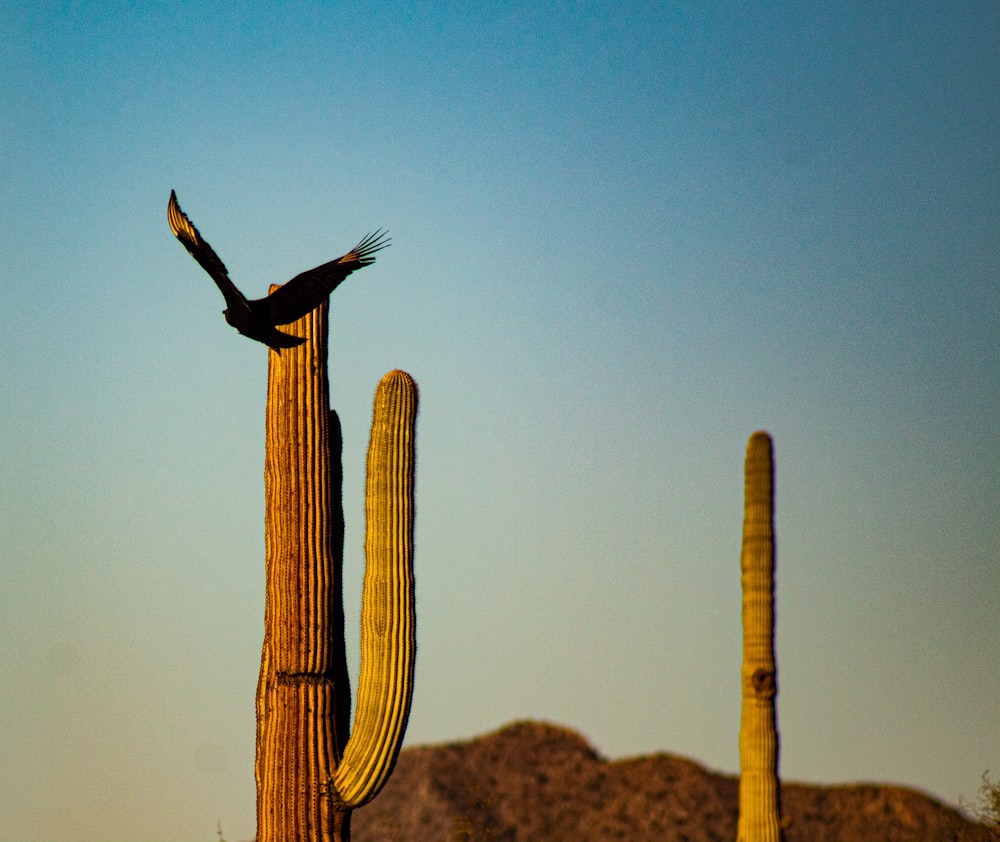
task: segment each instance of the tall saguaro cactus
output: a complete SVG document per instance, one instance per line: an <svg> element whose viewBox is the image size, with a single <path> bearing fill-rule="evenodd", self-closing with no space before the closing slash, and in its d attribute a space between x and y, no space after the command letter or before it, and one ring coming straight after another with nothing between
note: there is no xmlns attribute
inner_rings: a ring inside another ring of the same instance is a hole
<svg viewBox="0 0 1000 842"><path fill-rule="evenodd" d="M777 677L774 644L774 575L775 563L773 469L772 440L766 432L757 431L748 440L745 465L745 507L741 560L743 641L741 726L739 737L740 769L738 842L780 842L782 837L778 769L779 741L776 720Z"/></svg>
<svg viewBox="0 0 1000 842"><path fill-rule="evenodd" d="M329 409L327 363L327 303L286 328L307 341L297 348L269 353L265 455L265 516L266 572L265 629L257 697L257 747L256 762L258 842L348 842L351 810L373 798L388 779L398 755L409 713L415 661L415 618L413 564L413 517L416 385L406 372L389 372L376 391L366 490L366 569L362 606L362 662L353 733L348 737L350 694L345 647L342 585L343 519L340 498L340 428L336 413Z"/></svg>

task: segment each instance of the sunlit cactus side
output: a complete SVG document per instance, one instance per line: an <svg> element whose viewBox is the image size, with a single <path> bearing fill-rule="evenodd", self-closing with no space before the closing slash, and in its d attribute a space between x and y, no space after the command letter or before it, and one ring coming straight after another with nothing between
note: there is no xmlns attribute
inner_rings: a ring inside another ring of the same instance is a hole
<svg viewBox="0 0 1000 842"><path fill-rule="evenodd" d="M745 507L741 560L743 645L741 725L739 739L740 767L738 842L779 842L782 837L778 768L779 742L776 719L777 676L774 643L774 577L775 563L773 466L772 441L767 432L757 431L748 440L745 467Z"/></svg>
<svg viewBox="0 0 1000 842"><path fill-rule="evenodd" d="M361 666L354 722L351 735L331 782L331 794L346 807L364 805L380 791L394 767L403 738L411 703L416 649L416 626L413 557L416 386L409 374L398 370L387 373L376 390L367 466L366 505L366 563L361 616Z"/></svg>
<svg viewBox="0 0 1000 842"><path fill-rule="evenodd" d="M265 631L257 696L257 842L348 842L351 810L371 799L388 779L399 751L409 713L415 658L415 621L413 572L414 450L416 387L408 374L390 371L376 393L368 482L365 592L363 597L362 662L355 735L349 736L350 691L345 652L342 583L343 532L339 419L329 408L327 365L327 303L285 329L308 340L298 348L269 353L265 454L265 527L266 561Z"/></svg>

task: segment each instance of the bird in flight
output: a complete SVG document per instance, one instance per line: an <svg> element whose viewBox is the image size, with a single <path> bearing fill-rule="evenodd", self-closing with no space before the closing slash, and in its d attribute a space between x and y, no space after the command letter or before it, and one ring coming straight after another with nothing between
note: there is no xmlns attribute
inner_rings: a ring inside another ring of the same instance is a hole
<svg viewBox="0 0 1000 842"><path fill-rule="evenodd" d="M312 311L352 272L374 262L373 254L391 244L386 232L381 229L369 234L346 254L339 258L297 275L266 297L249 301L232 281L224 264L181 209L172 189L166 215L172 232L216 283L225 299L227 307L223 312L227 322L240 333L278 351L300 345L306 340L278 330L275 326L291 323Z"/></svg>

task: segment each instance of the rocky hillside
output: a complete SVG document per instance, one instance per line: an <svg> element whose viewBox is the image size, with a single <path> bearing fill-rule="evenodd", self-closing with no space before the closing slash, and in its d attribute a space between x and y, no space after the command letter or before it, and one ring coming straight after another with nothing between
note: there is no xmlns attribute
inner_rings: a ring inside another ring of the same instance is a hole
<svg viewBox="0 0 1000 842"><path fill-rule="evenodd" d="M735 777L713 773L692 761L662 754L610 762L601 758L581 736L569 730L536 722L520 722L472 741L405 749L383 794L352 817L352 837L358 842L575 842L624 839L634 842L735 842L739 788ZM956 811L916 791L890 785L811 786L789 784L782 787L782 808L787 824L784 842L919 842L986 839Z"/></svg>

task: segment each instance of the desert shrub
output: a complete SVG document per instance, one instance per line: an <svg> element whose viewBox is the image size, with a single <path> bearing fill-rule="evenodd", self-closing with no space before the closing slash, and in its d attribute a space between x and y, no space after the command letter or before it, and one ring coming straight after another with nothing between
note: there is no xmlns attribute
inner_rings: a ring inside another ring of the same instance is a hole
<svg viewBox="0 0 1000 842"><path fill-rule="evenodd" d="M978 822L986 833L986 838L994 842L1000 842L1000 781L996 782L991 781L988 770L982 775L982 783L975 799L959 798L959 804L962 810L974 820Z"/></svg>

